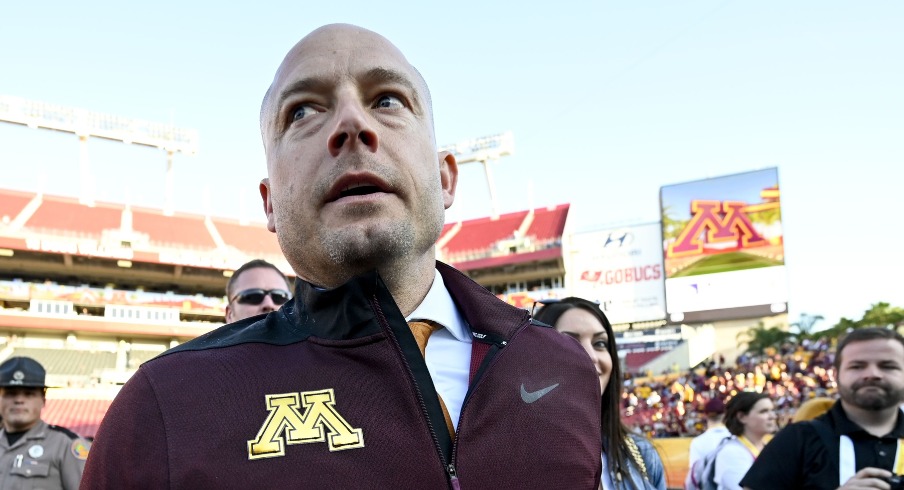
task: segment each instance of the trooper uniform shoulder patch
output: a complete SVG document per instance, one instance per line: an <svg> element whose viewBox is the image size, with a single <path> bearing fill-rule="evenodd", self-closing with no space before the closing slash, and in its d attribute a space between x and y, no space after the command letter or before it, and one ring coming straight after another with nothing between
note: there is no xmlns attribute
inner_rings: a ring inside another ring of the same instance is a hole
<svg viewBox="0 0 904 490"><path fill-rule="evenodd" d="M91 446L91 442L85 439L81 438L76 438L72 443L71 447L71 451L74 457L80 460L86 460L88 456Z"/></svg>

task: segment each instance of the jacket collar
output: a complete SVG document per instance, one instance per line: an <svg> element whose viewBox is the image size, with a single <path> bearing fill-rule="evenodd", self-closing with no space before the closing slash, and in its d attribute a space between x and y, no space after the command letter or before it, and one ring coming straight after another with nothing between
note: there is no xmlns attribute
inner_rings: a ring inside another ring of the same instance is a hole
<svg viewBox="0 0 904 490"><path fill-rule="evenodd" d="M870 434L864 429L848 418L847 414L844 410L840 400L832 406L827 415L833 419L836 432L840 435L845 435L864 438L871 438L875 437ZM904 438L904 415L900 409L896 413L897 417L895 425L890 433L884 437Z"/></svg>
<svg viewBox="0 0 904 490"><path fill-rule="evenodd" d="M295 299L290 306L280 310L301 333L325 339L342 339L359 338L380 332L379 315L383 316L390 322L404 322L405 319L376 270L355 277L337 288L324 290L302 280L297 280ZM506 340L510 339L521 325L527 322L528 312L505 303L462 273L448 265L437 261L436 268L457 308L477 338L486 335Z"/></svg>
<svg viewBox="0 0 904 490"><path fill-rule="evenodd" d="M301 279L296 279L295 297L277 311L229 324L167 351L164 356L177 352L222 348L244 343L255 342L286 346L313 337L328 340L349 340L366 338L383 332L381 322L396 324L404 323L405 319L378 273L374 270L355 277L344 284L332 289L319 288ZM441 262L436 262L436 266L453 301L469 326L475 340L490 343L505 343L529 320L528 312L505 303L459 271Z"/></svg>
<svg viewBox="0 0 904 490"><path fill-rule="evenodd" d="M509 341L517 331L530 320L528 311L508 304L501 300L458 270L444 263L437 261L436 266L453 300L464 318L470 327L475 339L482 340L481 335L487 336L493 341Z"/></svg>
<svg viewBox="0 0 904 490"><path fill-rule="evenodd" d="M470 329L455 304L438 270L434 270L434 279L428 292L421 303L406 319L406 321L428 320L439 324L459 342L472 343Z"/></svg>

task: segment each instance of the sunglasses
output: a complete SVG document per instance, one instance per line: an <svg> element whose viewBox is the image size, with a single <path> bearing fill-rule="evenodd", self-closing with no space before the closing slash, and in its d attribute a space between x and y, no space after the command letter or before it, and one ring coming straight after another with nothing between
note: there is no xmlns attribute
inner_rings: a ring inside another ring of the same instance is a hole
<svg viewBox="0 0 904 490"><path fill-rule="evenodd" d="M541 300L535 300L530 310L531 317L534 317L539 310L546 306L550 304L557 303L561 300L557 299L543 299Z"/></svg>
<svg viewBox="0 0 904 490"><path fill-rule="evenodd" d="M231 301L236 301L237 303L249 305L258 305L262 303L268 294L275 305L281 305L285 303L291 298L291 294L287 290L279 289L266 290L264 289L256 288L241 291L233 297Z"/></svg>
<svg viewBox="0 0 904 490"><path fill-rule="evenodd" d="M531 317L535 317L539 310L546 306L562 302L562 299L556 298L548 298L534 301L532 306L530 310ZM587 301L599 307L600 302L596 300L591 301Z"/></svg>

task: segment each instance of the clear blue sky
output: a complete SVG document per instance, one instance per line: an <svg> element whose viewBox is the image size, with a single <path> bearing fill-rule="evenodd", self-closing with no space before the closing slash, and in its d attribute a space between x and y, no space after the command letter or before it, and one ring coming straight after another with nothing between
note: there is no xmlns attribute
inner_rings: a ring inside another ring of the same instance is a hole
<svg viewBox="0 0 904 490"><path fill-rule="evenodd" d="M80 2L7 2L0 10L0 93L199 129L202 151L195 157L176 157L177 210L263 219L256 184L266 174L257 121L260 100L285 52L303 35L323 23L350 22L378 31L397 44L430 82L440 144L508 130L514 131L516 153L494 166L502 212L565 202L572 202L571 221L575 230L658 220L659 186L776 165L781 186L792 321L802 312L824 315L829 323L841 316L858 318L871 303L882 300L904 307L903 210L904 206L904 1L677 1L671 0L504 3L462 1L430 6L424 2L156 2L136 4L90 1ZM78 146L75 136L0 124L0 187L69 195L78 194ZM165 158L159 151L94 140L90 148L98 199L162 208ZM464 167L451 220L488 215L488 194L480 167Z"/></svg>

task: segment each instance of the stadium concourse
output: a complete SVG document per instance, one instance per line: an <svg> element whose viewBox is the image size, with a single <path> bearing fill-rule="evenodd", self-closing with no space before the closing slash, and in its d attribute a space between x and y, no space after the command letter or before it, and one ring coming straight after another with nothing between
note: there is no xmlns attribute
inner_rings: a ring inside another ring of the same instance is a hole
<svg viewBox="0 0 904 490"><path fill-rule="evenodd" d="M87 437L93 437L106 410L119 388L141 363L178 344L216 328L224 322L226 301L223 288L234 270L252 258L263 258L292 276L274 235L259 223L100 202L83 204L74 198L0 189L0 361L12 356L31 356L46 366L50 386L44 417L49 423L66 426ZM562 242L569 206L565 204L445 225L437 246L439 258L455 265L501 298L530 307L534 298L559 294L564 285Z"/></svg>

